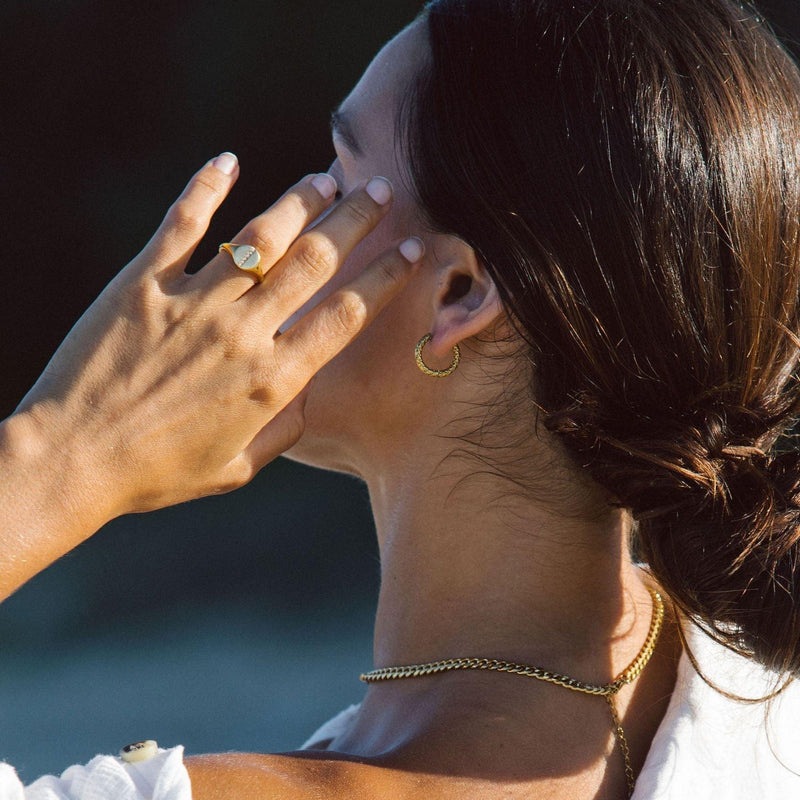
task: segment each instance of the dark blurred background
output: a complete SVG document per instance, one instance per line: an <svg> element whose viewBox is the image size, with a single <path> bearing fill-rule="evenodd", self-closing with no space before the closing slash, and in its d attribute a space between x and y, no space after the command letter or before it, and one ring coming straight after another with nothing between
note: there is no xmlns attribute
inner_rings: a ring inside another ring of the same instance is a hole
<svg viewBox="0 0 800 800"><path fill-rule="evenodd" d="M345 97L380 46L419 12L421 0L178 2L98 0L3 0L0 7L3 124L0 169L4 200L0 302L0 418L10 415L77 318L118 270L141 249L191 174L219 151L232 150L241 161L241 176L192 261L195 267L207 261L222 242L303 174L326 169L333 157L328 128L328 113ZM357 674L371 665L371 621L380 575L366 491L357 480L302 467L279 458L247 486L231 494L117 520L27 585L0 607L0 758L14 763L25 782L144 737L166 746L183 743L189 752L295 749L324 720L364 694ZM796 0L762 0L758 7L800 58L800 9Z"/></svg>

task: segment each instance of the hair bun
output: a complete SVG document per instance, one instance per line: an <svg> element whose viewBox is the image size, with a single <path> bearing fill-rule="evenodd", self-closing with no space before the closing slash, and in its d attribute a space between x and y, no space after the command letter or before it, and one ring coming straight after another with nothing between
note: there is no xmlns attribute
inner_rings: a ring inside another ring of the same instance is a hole
<svg viewBox="0 0 800 800"><path fill-rule="evenodd" d="M779 672L800 673L800 592L798 586L800 555L800 452L794 451L770 455L756 446L730 445L709 456L718 477L714 490L697 495L692 509L688 495L672 513L644 515L637 531L642 553L670 595L687 616L709 627L726 644ZM774 642L794 643L776 650Z"/></svg>
<svg viewBox="0 0 800 800"><path fill-rule="evenodd" d="M602 404L586 391L574 397L569 406L544 418L545 428L570 440L570 448L592 472L603 474L602 483L611 489L619 505L629 508L637 521L678 513L692 513L707 503L729 513L731 501L743 500L745 505L752 506L755 496L770 492L768 467L773 457L751 442L764 438L765 421L756 414L695 408L687 415L670 417L668 413L640 416L633 411Z"/></svg>
<svg viewBox="0 0 800 800"><path fill-rule="evenodd" d="M614 505L629 508L634 519L635 549L682 611L730 646L776 670L800 674L800 510L800 451L770 453L753 442L775 441L776 431L764 429L775 420L754 412L739 414L708 409L667 421L662 416L656 429L652 415L645 418L605 407L587 396L575 397L569 407L544 418L545 427L569 440L569 449L612 494ZM775 648L774 641L793 642L792 647Z"/></svg>

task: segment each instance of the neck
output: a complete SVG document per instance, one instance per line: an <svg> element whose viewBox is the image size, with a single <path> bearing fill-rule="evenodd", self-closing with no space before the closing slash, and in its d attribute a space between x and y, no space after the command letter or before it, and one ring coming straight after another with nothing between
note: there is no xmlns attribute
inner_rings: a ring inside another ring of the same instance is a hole
<svg viewBox="0 0 800 800"><path fill-rule="evenodd" d="M580 679L604 683L613 679L636 653L650 622L651 600L639 572L626 555L630 521L621 511L590 522L548 510L519 492L511 494L498 476L449 474L432 477L417 462L408 475L389 474L369 483L381 554L382 578L375 628L374 665L378 667L425 662L450 657L475 656L506 659L564 672ZM630 646L612 646L626 640Z"/></svg>
<svg viewBox="0 0 800 800"><path fill-rule="evenodd" d="M654 609L642 571L631 562L626 552L630 520L625 512L606 509L598 497L592 506L594 515L567 505L569 498L590 498L597 488L564 475L560 490L522 490L496 475L475 469L474 462L443 459L441 453L419 453L408 447L385 449L406 457L381 470L363 470L370 492L381 552L382 580L375 625L374 667L400 666L458 657L496 658L548 669L590 684L609 684L635 659L645 641ZM588 763L601 757L609 735L608 710L602 700L521 676L466 670L370 684L353 725L328 745L331 750L415 769L451 770L455 774L527 778L552 767L566 741L573 759ZM639 765L666 706L674 677L675 653L635 682L644 711L632 757ZM617 699L622 715L634 687L624 687ZM554 744L545 747L535 732L548 731ZM457 729L459 747L453 748L453 734ZM553 464L544 452L539 463Z"/></svg>

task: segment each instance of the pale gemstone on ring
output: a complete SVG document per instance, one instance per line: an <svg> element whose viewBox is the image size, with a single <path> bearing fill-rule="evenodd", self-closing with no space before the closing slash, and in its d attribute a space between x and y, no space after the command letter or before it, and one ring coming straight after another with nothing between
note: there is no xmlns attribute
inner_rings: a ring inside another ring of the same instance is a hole
<svg viewBox="0 0 800 800"><path fill-rule="evenodd" d="M232 248L234 262L240 269L253 269L257 267L260 262L260 255L255 247L247 245L243 245Z"/></svg>

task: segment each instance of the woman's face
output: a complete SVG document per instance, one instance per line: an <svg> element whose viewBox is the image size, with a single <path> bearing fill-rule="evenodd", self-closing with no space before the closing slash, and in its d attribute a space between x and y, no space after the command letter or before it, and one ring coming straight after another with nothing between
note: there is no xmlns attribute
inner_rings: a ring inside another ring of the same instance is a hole
<svg viewBox="0 0 800 800"><path fill-rule="evenodd" d="M414 346L431 328L437 279L435 255L439 238L422 231L415 219L415 208L401 176L403 161L395 142L395 117L399 102L427 54L428 47L423 22L414 22L383 47L341 106L333 136L336 158L330 168L343 194L377 174L387 177L395 187L392 209L373 232L360 243L331 281L281 327L285 329L342 284L349 281L380 253L410 235L420 235L426 243L426 256L414 279L361 336L320 371L311 388L306 407L306 433L286 455L319 466L360 474L369 454L397 446L413 429L415 416L424 412L435 381L423 375L414 364Z"/></svg>

